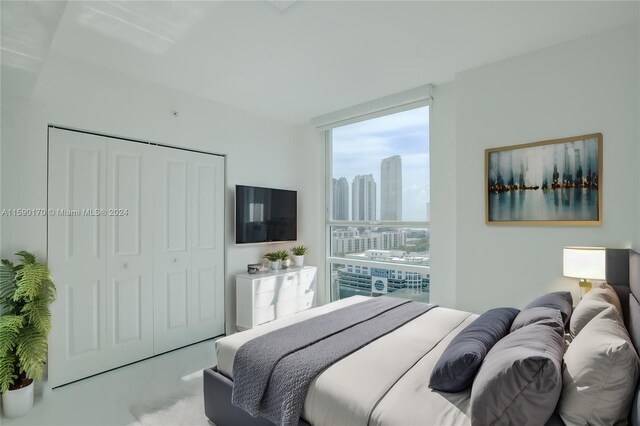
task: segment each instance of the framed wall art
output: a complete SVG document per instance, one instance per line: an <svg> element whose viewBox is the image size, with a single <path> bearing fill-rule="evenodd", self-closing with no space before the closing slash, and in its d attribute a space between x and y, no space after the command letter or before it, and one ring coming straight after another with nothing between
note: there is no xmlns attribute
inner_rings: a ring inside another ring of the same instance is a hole
<svg viewBox="0 0 640 426"><path fill-rule="evenodd" d="M589 226L602 225L602 133L489 149L485 150L485 205L486 223L492 225L550 225Z"/></svg>

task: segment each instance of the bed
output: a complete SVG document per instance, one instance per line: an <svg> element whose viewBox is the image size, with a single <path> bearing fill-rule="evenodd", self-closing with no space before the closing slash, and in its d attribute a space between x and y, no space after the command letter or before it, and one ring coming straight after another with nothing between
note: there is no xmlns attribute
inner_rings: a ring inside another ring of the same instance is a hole
<svg viewBox="0 0 640 426"><path fill-rule="evenodd" d="M328 425L469 425L470 390L456 393L437 392L428 387L428 379L435 364L446 347L457 334L478 317L474 314L442 307L435 307L330 366L312 381L306 396L299 425ZM281 328L349 306L355 306L369 298L362 296L354 296L265 324L250 330L228 336L217 341L218 365L204 372L205 413L217 426L236 425L272 425L267 419L252 416L231 403L234 357L241 346L257 337ZM640 254L626 249L607 249L607 282L613 286L623 304L624 321L637 349L640 338ZM640 425L640 417L635 400L630 417L630 424ZM555 415L547 424L564 424Z"/></svg>

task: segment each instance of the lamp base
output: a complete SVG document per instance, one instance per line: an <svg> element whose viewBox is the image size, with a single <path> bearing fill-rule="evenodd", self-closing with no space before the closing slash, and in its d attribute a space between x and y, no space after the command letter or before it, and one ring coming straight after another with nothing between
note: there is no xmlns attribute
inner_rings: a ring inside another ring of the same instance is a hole
<svg viewBox="0 0 640 426"><path fill-rule="evenodd" d="M581 299L588 292L592 289L592 282L587 280L588 279L581 279L579 282L580 291L581 295Z"/></svg>

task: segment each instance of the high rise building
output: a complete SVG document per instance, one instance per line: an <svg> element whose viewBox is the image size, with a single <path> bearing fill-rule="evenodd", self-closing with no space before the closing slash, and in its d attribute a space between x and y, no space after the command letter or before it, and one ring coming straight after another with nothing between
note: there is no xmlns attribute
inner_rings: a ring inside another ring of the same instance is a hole
<svg viewBox="0 0 640 426"><path fill-rule="evenodd" d="M331 250L333 256L340 256L352 253L360 253L370 249L389 250L398 248L407 245L407 239L406 232L401 229L392 231L372 232L363 232L351 230L336 230L332 231Z"/></svg>
<svg viewBox="0 0 640 426"><path fill-rule="evenodd" d="M337 179L333 178L332 183L332 200L333 204L332 209L333 209L332 216L333 220L342 220L346 221L349 220L349 187L347 179L343 177Z"/></svg>
<svg viewBox="0 0 640 426"><path fill-rule="evenodd" d="M402 220L402 161L400 156L396 155L391 157L386 158L381 161L381 220L399 221Z"/></svg>
<svg viewBox="0 0 640 426"><path fill-rule="evenodd" d="M376 220L376 183L371 173L367 175L358 175L353 179L352 188L352 220L357 221L363 221Z"/></svg>

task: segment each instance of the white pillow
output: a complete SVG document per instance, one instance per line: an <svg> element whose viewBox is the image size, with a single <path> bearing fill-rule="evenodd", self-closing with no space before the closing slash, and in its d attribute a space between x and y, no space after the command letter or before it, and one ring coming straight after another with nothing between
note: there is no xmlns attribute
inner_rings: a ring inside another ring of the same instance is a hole
<svg viewBox="0 0 640 426"><path fill-rule="evenodd" d="M564 355L563 380L563 388L559 404L559 413L566 425L611 425L627 418L632 402L640 369L640 362L626 329L614 307L610 306L590 321L574 339Z"/></svg>
<svg viewBox="0 0 640 426"><path fill-rule="evenodd" d="M622 318L622 308L618 297L614 289L609 285L605 283L595 287L582 298L574 310L570 319L569 330L574 338L587 324L587 323L601 312L610 306L614 306L621 320Z"/></svg>

